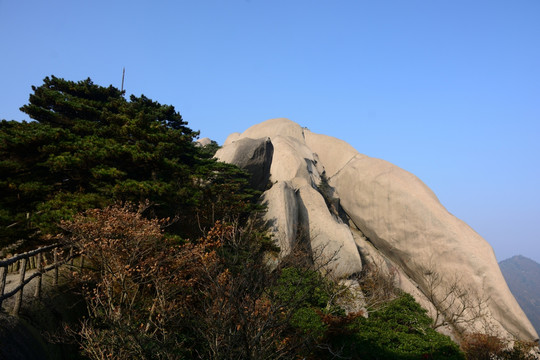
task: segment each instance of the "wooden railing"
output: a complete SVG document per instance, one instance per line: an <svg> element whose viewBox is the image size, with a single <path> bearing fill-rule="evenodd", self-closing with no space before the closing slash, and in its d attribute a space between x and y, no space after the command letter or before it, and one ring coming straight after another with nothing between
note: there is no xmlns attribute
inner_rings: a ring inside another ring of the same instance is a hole
<svg viewBox="0 0 540 360"><path fill-rule="evenodd" d="M43 274L44 274L54 269L52 284L54 286L58 284L59 270L60 266L69 263L73 266L74 252L73 247L68 247L58 244L46 246L21 254L15 255L13 257L0 261L0 308L1 310L3 301L13 296L16 296L14 306L11 313L14 315L18 315L23 299L23 293L24 287L30 283L36 277L37 281L34 293L35 298L41 298ZM19 272L18 285L6 293L4 293L6 286L8 273L16 273ZM33 269L37 270L26 278L26 272ZM68 252L68 256L59 259L61 253ZM49 259L46 258L49 254Z"/></svg>

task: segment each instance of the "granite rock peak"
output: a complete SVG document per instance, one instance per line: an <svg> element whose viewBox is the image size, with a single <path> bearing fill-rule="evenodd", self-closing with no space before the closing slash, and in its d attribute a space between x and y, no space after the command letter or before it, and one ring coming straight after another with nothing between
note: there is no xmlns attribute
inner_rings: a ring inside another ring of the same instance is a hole
<svg viewBox="0 0 540 360"><path fill-rule="evenodd" d="M314 133L290 120L279 118L265 121L249 128L243 132L231 134L216 155L219 160L245 167L254 175L253 180L260 189L265 189L268 181L273 185L262 194L262 200L267 206L266 219L284 256L295 246L300 230L310 239L312 249L320 249L321 260L333 258L331 272L335 277L345 280L360 272L365 262L375 262L397 273L397 285L412 295L435 317L440 306L439 300L445 297L449 288L456 283L465 291L483 300L483 317L476 319L472 307L461 314L462 318L470 321L458 322L451 329L442 321L441 331L481 331L487 328L503 337L536 341L538 335L511 293L500 270L491 246L467 224L449 213L430 189L414 175L386 161L361 154L344 141L328 136ZM438 314L448 319L449 314Z"/></svg>

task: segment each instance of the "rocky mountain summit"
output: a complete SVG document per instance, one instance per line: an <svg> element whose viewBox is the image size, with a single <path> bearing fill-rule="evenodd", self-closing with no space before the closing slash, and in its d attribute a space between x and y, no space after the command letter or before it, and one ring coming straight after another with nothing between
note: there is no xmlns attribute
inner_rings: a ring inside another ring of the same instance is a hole
<svg viewBox="0 0 540 360"><path fill-rule="evenodd" d="M397 286L414 296L436 321L439 330L452 334L463 332L486 332L508 338L535 340L538 335L507 286L490 245L465 223L448 212L429 188L414 175L388 162L361 154L344 141L331 137L314 133L287 119L269 119L242 132L231 134L216 155L219 160L239 165L252 173L252 184L263 191L263 201L267 206L266 219L283 256L292 251L301 237L307 238L312 251L318 254L317 261L328 262L331 275L350 283L364 266L377 267L392 275Z"/></svg>

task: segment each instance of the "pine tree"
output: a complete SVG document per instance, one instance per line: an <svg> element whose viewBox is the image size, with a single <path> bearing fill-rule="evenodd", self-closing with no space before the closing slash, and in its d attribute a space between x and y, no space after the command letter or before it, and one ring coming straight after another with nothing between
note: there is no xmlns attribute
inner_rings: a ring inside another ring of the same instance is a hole
<svg viewBox="0 0 540 360"><path fill-rule="evenodd" d="M68 219L76 213L92 208L101 208L116 201L149 201L152 205L149 211L151 216L175 218L181 220L170 229L190 236L196 229L207 226L231 211L236 214L248 208L237 205L254 196L247 189L246 175L232 166L218 163L193 143L199 132L192 131L173 106L160 104L142 95L138 97L131 95L129 101L124 98L123 92L111 86L103 87L94 84L90 79L74 82L51 76L44 79L43 85L32 88L34 93L30 95L29 104L21 107L35 122L1 121L0 133L0 191L3 195L0 200L0 227L7 230L0 235L0 243L9 243L21 238L55 232L60 219ZM199 214L199 223L195 225L194 214ZM221 202L218 206L208 203L212 201Z"/></svg>

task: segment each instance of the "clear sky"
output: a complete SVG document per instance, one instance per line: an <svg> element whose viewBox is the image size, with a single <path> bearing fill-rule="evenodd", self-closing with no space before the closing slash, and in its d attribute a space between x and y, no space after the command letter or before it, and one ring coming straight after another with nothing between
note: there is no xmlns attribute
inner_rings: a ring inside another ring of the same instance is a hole
<svg viewBox="0 0 540 360"><path fill-rule="evenodd" d="M200 130L202 135L222 143L228 134L274 117L286 117L315 132L340 137L368 156L383 158L417 175L433 190L449 211L469 224L493 246L499 261L519 253L540 263L540 1L536 0L246 0L108 1L54 0L0 0L0 119L28 119L17 108L27 103L32 85L40 85L45 76L52 75L71 80L91 78L96 84L121 86L122 68L126 68L125 88L128 94L143 94L161 103L174 105L193 129Z"/></svg>

